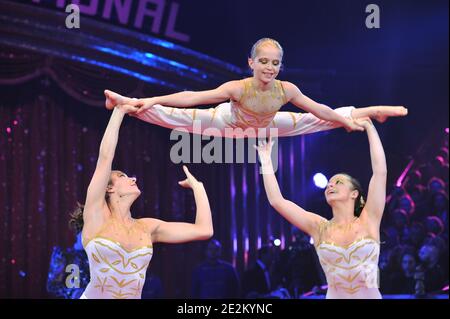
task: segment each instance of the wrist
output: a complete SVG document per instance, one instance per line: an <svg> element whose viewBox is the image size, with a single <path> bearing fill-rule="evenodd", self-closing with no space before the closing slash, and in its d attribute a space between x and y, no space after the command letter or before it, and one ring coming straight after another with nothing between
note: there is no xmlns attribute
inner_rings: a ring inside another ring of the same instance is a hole
<svg viewBox="0 0 450 319"><path fill-rule="evenodd" d="M273 174L274 172L272 163L270 161L270 164L265 164L261 165L260 172L263 174Z"/></svg>
<svg viewBox="0 0 450 319"><path fill-rule="evenodd" d="M142 102L143 102L144 105L151 104L155 104L154 102L154 98L140 98L142 99L138 99Z"/></svg>
<svg viewBox="0 0 450 319"><path fill-rule="evenodd" d="M261 170L261 174L274 174L274 172L273 167L262 167Z"/></svg>
<svg viewBox="0 0 450 319"><path fill-rule="evenodd" d="M269 159L262 161L261 162L261 168L270 168L268 167L272 168L273 164L272 166L272 162L270 158Z"/></svg>
<svg viewBox="0 0 450 319"><path fill-rule="evenodd" d="M159 104L163 104L163 102L161 101L162 100L156 97L151 97L153 98L148 98L148 103L150 103L152 105Z"/></svg>
<svg viewBox="0 0 450 319"><path fill-rule="evenodd" d="M192 186L193 189L203 190L204 188L204 186L202 182L195 182Z"/></svg>
<svg viewBox="0 0 450 319"><path fill-rule="evenodd" d="M113 112L115 112L115 113L123 116L127 113L121 106L117 106L115 107Z"/></svg>
<svg viewBox="0 0 450 319"><path fill-rule="evenodd" d="M337 119L336 118L335 122L339 123L345 127L347 127L351 125L351 120L342 116L339 115Z"/></svg>

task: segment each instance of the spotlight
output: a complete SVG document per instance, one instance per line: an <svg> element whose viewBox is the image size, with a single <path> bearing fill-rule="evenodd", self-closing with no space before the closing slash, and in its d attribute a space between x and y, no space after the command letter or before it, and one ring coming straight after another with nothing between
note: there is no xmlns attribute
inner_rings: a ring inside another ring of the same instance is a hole
<svg viewBox="0 0 450 319"><path fill-rule="evenodd" d="M279 239L274 239L273 242L274 246L279 247L281 244L281 240Z"/></svg>
<svg viewBox="0 0 450 319"><path fill-rule="evenodd" d="M322 189L326 188L328 181L328 180L324 174L320 173L316 173L313 177L313 179L315 186Z"/></svg>

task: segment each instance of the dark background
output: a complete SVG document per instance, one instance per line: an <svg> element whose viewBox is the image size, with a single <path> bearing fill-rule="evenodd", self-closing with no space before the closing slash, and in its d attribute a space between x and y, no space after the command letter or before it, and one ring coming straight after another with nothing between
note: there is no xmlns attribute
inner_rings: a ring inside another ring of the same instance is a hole
<svg viewBox="0 0 450 319"><path fill-rule="evenodd" d="M409 117L389 121L377 127L385 147L389 170L389 188L393 185L412 156L418 156L421 147L442 139L444 130L448 125L448 1L375 1L381 10L381 29L365 28L365 1L180 1L176 30L190 35L192 41L179 44L246 69L251 46L261 37L276 38L284 48L284 69L278 79L293 81L307 96L331 106L403 105L409 108ZM51 248L55 245L70 246L74 239L67 227L68 213L77 201L83 201L88 183L93 171L100 141L110 113L105 110L80 103L67 95L52 81L40 78L20 85L0 85L0 172L1 236L0 296L18 298L27 297L46 298L45 284ZM223 258L235 264L240 274L254 259L257 248L272 236L282 238L284 246L290 239L290 226L269 207L255 164L191 164L192 173L205 183L213 210L215 236L224 245ZM193 221L195 210L191 193L179 188L176 182L183 178L181 166L172 164L169 158L170 146L169 131L132 119L127 119L122 128L114 166L136 176L143 194L132 209L136 217L149 216L172 221ZM363 133L348 134L343 129L305 136L305 153L300 153L301 137L285 138L280 141L280 168L278 176L283 194L306 208L329 218L330 212L321 193L312 183L312 174L321 171L327 176L343 171L359 178L366 189L371 174L367 140ZM204 243L191 243L182 245L158 245L150 269L162 278L167 298L189 296L190 271L202 259ZM144 29L139 32L171 40ZM13 127L12 133L7 133L7 127ZM296 110L291 105L284 110Z"/></svg>

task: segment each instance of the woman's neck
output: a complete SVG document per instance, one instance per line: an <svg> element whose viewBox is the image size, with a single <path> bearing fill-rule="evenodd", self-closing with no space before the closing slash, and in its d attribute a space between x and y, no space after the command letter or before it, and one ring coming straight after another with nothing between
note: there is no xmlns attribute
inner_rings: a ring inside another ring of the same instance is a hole
<svg viewBox="0 0 450 319"><path fill-rule="evenodd" d="M112 199L109 206L110 206L110 210L113 218L125 224L133 220L132 216L131 215L130 208L132 203L128 203L127 201L121 201L116 199L116 200Z"/></svg>
<svg viewBox="0 0 450 319"><path fill-rule="evenodd" d="M332 207L333 217L333 221L337 224L347 224L352 222L355 220L354 209L354 203L352 202L347 202L343 203L334 203Z"/></svg>

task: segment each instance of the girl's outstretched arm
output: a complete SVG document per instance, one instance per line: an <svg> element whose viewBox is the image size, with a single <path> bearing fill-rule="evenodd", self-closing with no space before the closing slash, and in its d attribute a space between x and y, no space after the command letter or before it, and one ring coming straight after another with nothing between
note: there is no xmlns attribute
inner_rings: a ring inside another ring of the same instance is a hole
<svg viewBox="0 0 450 319"><path fill-rule="evenodd" d="M318 118L322 120L334 122L341 124L347 131L351 131L355 130L359 131L363 131L364 129L351 120L344 117L329 107L323 104L316 102L302 93L297 86L289 82L283 82L283 86L286 92L287 100L296 106L314 115Z"/></svg>
<svg viewBox="0 0 450 319"><path fill-rule="evenodd" d="M241 81L230 81L223 84L215 89L202 91L185 91L163 96L158 96L147 98L143 98L139 99L126 97L109 90L105 90L106 102L106 108L111 109L120 104L127 104L139 108L138 113L144 112L148 109L157 104L172 107L179 107L181 108L194 107L207 104L215 104L232 99L238 100L242 89L242 85Z"/></svg>
<svg viewBox="0 0 450 319"><path fill-rule="evenodd" d="M139 99L138 98L137 107L139 107L138 113L143 112L154 105L157 104L174 107L194 107L199 105L214 104L237 98L239 91L242 85L239 81L231 81L225 83L213 90L199 91L185 91L163 96L158 96L149 98Z"/></svg>

